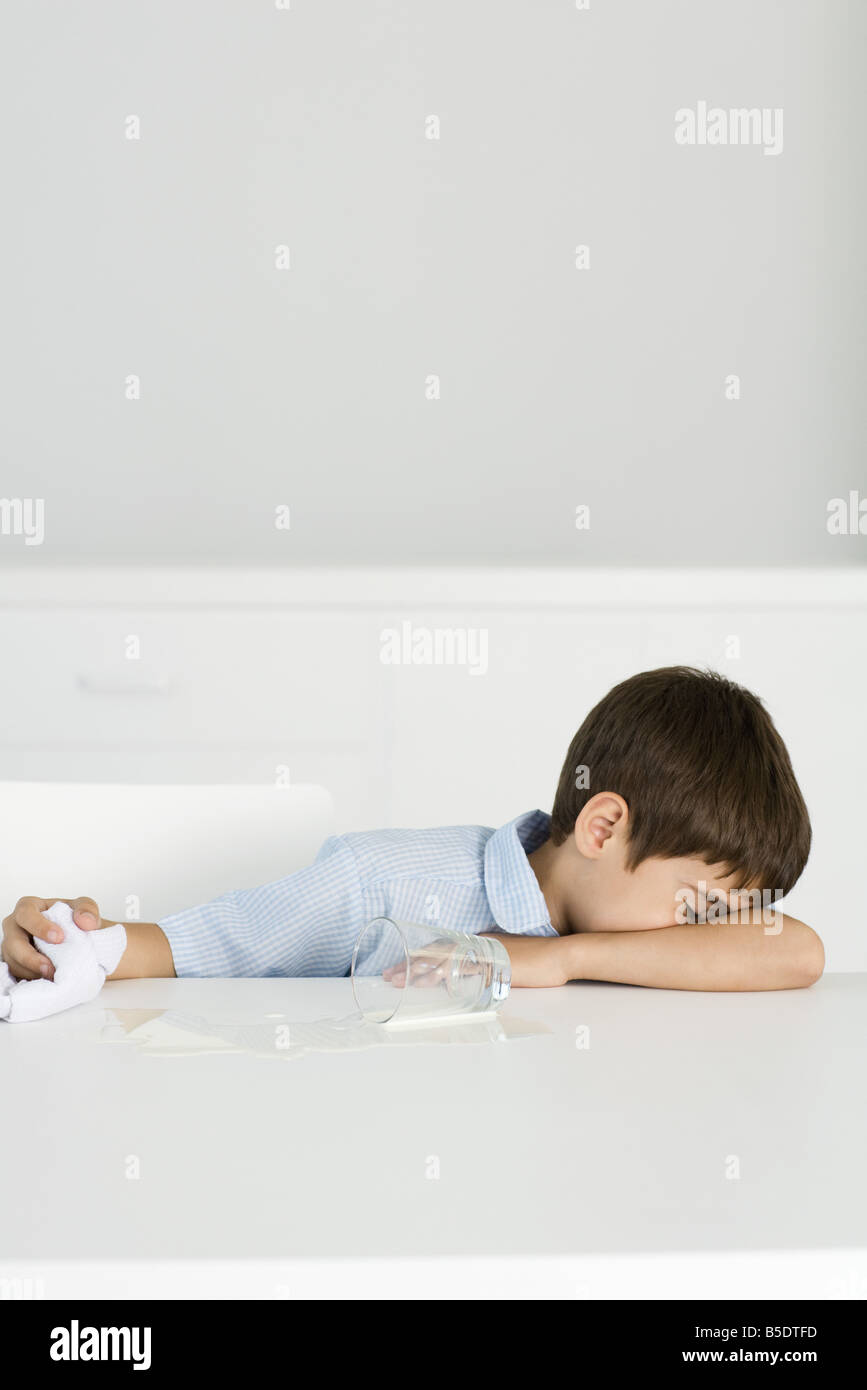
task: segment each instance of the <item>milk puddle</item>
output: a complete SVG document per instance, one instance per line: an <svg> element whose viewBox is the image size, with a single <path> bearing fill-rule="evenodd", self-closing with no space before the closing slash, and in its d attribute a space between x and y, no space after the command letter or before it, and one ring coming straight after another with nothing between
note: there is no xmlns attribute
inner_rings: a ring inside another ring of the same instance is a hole
<svg viewBox="0 0 867 1390"><path fill-rule="evenodd" d="M242 1053L264 1058L284 1060L318 1052L335 1052L380 1047L483 1044L552 1033L552 1029L536 1021L500 1016L496 1011L405 1024L365 1022L359 1012L340 1018L326 1018L310 1022L289 1020L284 1014L270 1013L248 1023L222 1022L175 1010L107 1009L100 1040L137 1049L149 1055L171 1057L221 1053Z"/></svg>

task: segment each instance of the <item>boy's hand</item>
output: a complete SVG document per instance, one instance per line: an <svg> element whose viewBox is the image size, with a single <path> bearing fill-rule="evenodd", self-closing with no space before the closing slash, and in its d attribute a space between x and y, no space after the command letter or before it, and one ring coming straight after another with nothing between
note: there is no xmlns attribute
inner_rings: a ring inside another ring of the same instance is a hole
<svg viewBox="0 0 867 1390"><path fill-rule="evenodd" d="M41 939L60 943L64 935L62 929L47 920L42 914L57 901L66 902L73 910L73 921L82 930L93 930L103 926L97 904L90 898L63 899L28 896L20 899L12 913L3 920L3 937L0 955L14 977L21 980L54 979L54 964L35 947L32 938L38 935Z"/></svg>
<svg viewBox="0 0 867 1390"><path fill-rule="evenodd" d="M532 987L551 988L565 985L569 980L563 938L543 938L496 932L476 933L482 937L496 937L506 948L511 964L511 985L515 987ZM444 939L442 945L436 941L422 950L412 952L410 960L410 984L425 987L434 987L449 978L453 954L458 948L448 939ZM385 969L382 977L403 988L406 981L406 968L403 964ZM465 966L468 974L487 967L480 961L477 966Z"/></svg>
<svg viewBox="0 0 867 1390"><path fill-rule="evenodd" d="M450 980L454 954L459 949L457 943L452 942L450 938L444 938L425 947L416 949L409 953L409 985L434 988L445 980ZM402 989L407 984L405 963L385 968L382 972L382 978ZM464 967L465 973L475 973L475 968L467 962Z"/></svg>

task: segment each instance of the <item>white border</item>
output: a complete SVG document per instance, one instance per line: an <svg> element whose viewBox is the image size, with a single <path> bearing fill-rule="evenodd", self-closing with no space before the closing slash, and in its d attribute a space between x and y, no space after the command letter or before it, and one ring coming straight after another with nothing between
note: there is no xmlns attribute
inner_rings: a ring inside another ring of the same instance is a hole
<svg viewBox="0 0 867 1390"><path fill-rule="evenodd" d="M867 1296L867 1248L852 1249L566 1256L219 1260L106 1260L4 1261L0 1268L0 1296L31 1298L68 1299L399 1300L495 1299L591 1301L595 1299L651 1300L698 1299L777 1299L864 1300Z"/></svg>

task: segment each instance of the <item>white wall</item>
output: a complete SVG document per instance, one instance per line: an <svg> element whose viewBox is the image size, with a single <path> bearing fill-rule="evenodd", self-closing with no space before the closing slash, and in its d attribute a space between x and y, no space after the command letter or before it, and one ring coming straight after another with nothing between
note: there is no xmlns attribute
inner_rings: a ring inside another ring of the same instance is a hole
<svg viewBox="0 0 867 1390"><path fill-rule="evenodd" d="M341 831L389 825L500 824L532 806L549 809L568 742L590 707L617 681L642 669L673 663L711 665L763 697L786 742L812 817L815 844L805 874L787 902L792 912L816 926L826 943L828 970L867 970L867 945L858 880L864 849L867 754L863 715L867 664L867 577L862 572L754 571L587 572L517 571L146 571L93 569L58 572L7 571L0 580L0 633L7 677L0 687L0 765L4 779L172 782L273 782L288 766L290 781L322 784L332 793ZM417 628L482 628L488 633L488 668L474 676L465 665L383 665L381 634L405 621ZM732 636L741 644L737 660L725 657ZM130 638L138 638L141 655L129 660Z"/></svg>
<svg viewBox="0 0 867 1390"><path fill-rule="evenodd" d="M827 500L865 486L863 463L865 351L864 164L866 6L839 0L594 0L582 13L571 0L293 0L290 8L228 0L90 0L70 6L31 0L0 17L0 104L4 141L2 496L45 499L45 543L25 553L20 537L0 536L0 564L119 563L226 564L863 565L865 538L827 534ZM676 145L674 112L699 103L783 111L783 149ZM290 506L291 530L275 530L275 507ZM727 375L741 377L740 400L724 398ZM590 505L590 530L575 530L578 504ZM440 376L440 400L425 399L428 375ZM575 269L576 246L589 246L589 269ZM140 118L140 139L125 139L127 117ZM442 123L438 141L424 138L429 115ZM275 248L286 245L290 269L275 269ZM128 376L140 378L140 399L125 398Z"/></svg>

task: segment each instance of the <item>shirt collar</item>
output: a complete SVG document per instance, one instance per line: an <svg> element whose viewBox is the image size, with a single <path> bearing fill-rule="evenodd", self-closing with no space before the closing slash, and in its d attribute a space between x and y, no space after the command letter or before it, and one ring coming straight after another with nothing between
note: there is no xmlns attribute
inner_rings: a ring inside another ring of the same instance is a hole
<svg viewBox="0 0 867 1390"><path fill-rule="evenodd" d="M523 814L494 832L489 838L485 848L484 868L485 888L495 923L504 931L519 934L527 934L545 927L554 932L546 902L527 856L548 839L551 817L538 809Z"/></svg>

